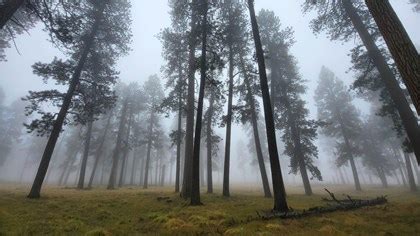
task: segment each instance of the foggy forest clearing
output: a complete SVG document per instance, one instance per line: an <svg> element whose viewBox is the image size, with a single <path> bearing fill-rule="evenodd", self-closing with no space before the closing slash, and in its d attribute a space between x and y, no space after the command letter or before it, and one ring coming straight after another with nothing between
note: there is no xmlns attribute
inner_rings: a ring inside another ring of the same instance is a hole
<svg viewBox="0 0 420 236"><path fill-rule="evenodd" d="M245 190L239 186L232 188L232 195L229 199L220 195L221 191L218 185L214 194L202 194L204 206L188 207L189 203L183 200L170 188L152 188L145 190L135 187L126 187L113 192L102 188L91 190L79 190L67 188L47 187L41 200L30 200L25 197L27 190L26 186L1 185L0 190L0 235L59 234L118 235L142 233L147 234L222 234L269 235L276 234L299 235L339 235L343 234L384 235L414 235L420 231L420 194L409 193L405 188L393 187L386 189L370 185L368 190L360 193L353 190L352 186L343 186L333 185L328 188L340 199L342 194L347 194L357 198L374 197L380 195L387 195L389 203L385 205L364 208L347 212L337 212L299 219L266 221L258 218L256 211L271 210L273 200L261 197L262 192ZM288 187L288 202L296 211L325 204L321 199L328 196L321 186L315 185L313 196L304 196L301 186Z"/></svg>
<svg viewBox="0 0 420 236"><path fill-rule="evenodd" d="M420 0L155 0L0 0L0 235L135 235L139 234L188 235L226 234L251 235L420 235L420 30Z"/></svg>

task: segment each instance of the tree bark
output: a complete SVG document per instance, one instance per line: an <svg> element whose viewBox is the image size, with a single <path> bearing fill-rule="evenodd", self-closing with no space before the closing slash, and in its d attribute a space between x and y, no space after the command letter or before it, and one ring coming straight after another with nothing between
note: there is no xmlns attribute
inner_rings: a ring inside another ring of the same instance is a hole
<svg viewBox="0 0 420 236"><path fill-rule="evenodd" d="M388 0L365 0L370 12L375 20L378 27L393 57L400 72L401 76L419 115L420 115L420 57L414 45L400 20Z"/></svg>
<svg viewBox="0 0 420 236"><path fill-rule="evenodd" d="M0 7L0 30L3 30L4 27L7 23L13 16L20 7L24 5L25 0L7 0L4 4L4 5Z"/></svg>
<svg viewBox="0 0 420 236"><path fill-rule="evenodd" d="M207 126L206 130L207 150L207 193L211 194L213 191L212 164L212 145L213 147L212 138L212 121L213 117L214 101L214 92L212 88L209 102L208 115Z"/></svg>
<svg viewBox="0 0 420 236"><path fill-rule="evenodd" d="M191 20L190 24L191 30L189 37L189 53L188 66L189 64L188 73L188 87L187 108L186 126L185 147L184 168L183 179L183 183L181 192L181 196L185 199L189 198L191 195L191 189L192 167L191 169L193 155L194 129L195 93L195 83L196 61L195 54L197 43L196 35L197 31L197 23L198 21L196 9L194 6L197 4L197 0L192 0L192 4L193 6L191 16Z"/></svg>
<svg viewBox="0 0 420 236"><path fill-rule="evenodd" d="M134 186L135 176L136 176L136 172L138 165L138 161L136 149L134 148L132 157L133 161L132 162L132 166L130 180L130 186Z"/></svg>
<svg viewBox="0 0 420 236"><path fill-rule="evenodd" d="M257 158L261 175L262 184L263 184L264 195L267 199L272 197L269 185L264 159L262 151L259 133L258 124L258 118L255 106L255 101L252 92L248 75L245 71L246 69L241 55L241 66L243 71L244 79L247 91L247 99L250 106L251 112L251 124L252 126Z"/></svg>
<svg viewBox="0 0 420 236"><path fill-rule="evenodd" d="M420 162L420 130L417 122L417 118L415 117L405 96L397 80L373 39L357 12L351 1L342 1L347 14L352 22L367 50L373 62L378 70L387 90L390 94L392 100L402 120L402 123L410 141L412 144L418 162Z"/></svg>
<svg viewBox="0 0 420 236"><path fill-rule="evenodd" d="M82 50L81 56L76 67L71 79L69 87L63 101L62 105L55 121L49 138L40 163L35 179L30 192L27 198L39 198L42 185L45 178L54 149L59 136L63 126L65 118L70 107L73 95L76 88L80 81L80 76L83 69L94 40L94 38L98 30L103 14L104 9L106 4L104 3L98 11L97 11L94 24L93 25L91 31L88 36L84 43L84 47Z"/></svg>
<svg viewBox="0 0 420 236"><path fill-rule="evenodd" d="M413 171L409 154L405 152L404 153L404 157L407 170L409 186L410 186L410 191L415 192L417 191L417 188L415 182Z"/></svg>
<svg viewBox="0 0 420 236"><path fill-rule="evenodd" d="M82 189L84 188L85 176L88 158L89 157L89 153L91 138L92 134L93 120L92 122L93 117L89 117L89 121L88 122L86 136L85 141L84 150L80 172L79 179L77 187L78 189Z"/></svg>
<svg viewBox="0 0 420 236"><path fill-rule="evenodd" d="M128 98L126 98L123 104L119 126L119 130L118 131L116 144L112 157L112 164L110 176L108 184L107 189L111 190L115 188L116 179L117 175L117 171L119 160L119 155L121 150L121 146L124 133L124 128L126 121L127 117L128 103Z"/></svg>
<svg viewBox="0 0 420 236"><path fill-rule="evenodd" d="M94 165L93 166L92 172L89 180L88 187L89 188L93 187L92 186L96 171L98 164L102 156L104 143L105 143L106 138L110 125L112 117L112 112L110 112L110 114L107 120L107 122L105 126L104 133L101 139L100 143L96 152Z"/></svg>
<svg viewBox="0 0 420 236"><path fill-rule="evenodd" d="M287 204L284 183L280 166L279 158L276 139L274 122L273 113L271 105L270 96L267 78L264 54L254 7L254 0L248 0L248 4L251 22L255 45L258 64L261 88L264 107L265 119L270 161L274 196L274 206L273 210L281 212L287 212L289 209Z"/></svg>
<svg viewBox="0 0 420 236"><path fill-rule="evenodd" d="M182 123L183 107L182 100L183 102L182 96L183 92L179 86L180 91L178 93L178 128L177 143L176 164L176 169L175 188L175 192L178 193L180 189L180 163L181 158L182 130ZM179 68L179 72L180 74L178 83L181 84L182 77L181 74L182 70L183 69Z"/></svg>
<svg viewBox="0 0 420 236"><path fill-rule="evenodd" d="M200 71L201 75L198 101L197 114L195 130L192 164L191 193L191 205L201 205L200 194L200 172L199 174L200 166L200 149L201 139L202 119L204 100L206 79L207 65L206 53L207 53L207 30L208 2L206 1L200 1L202 13L202 50L200 67Z"/></svg>
<svg viewBox="0 0 420 236"><path fill-rule="evenodd" d="M230 184L229 178L230 176L230 160L231 138L231 133L232 117L233 95L234 63L234 61L232 45L229 45L229 70L228 99L228 104L226 120L226 128L225 151L224 168L223 183L223 196L228 197L230 196L229 184Z"/></svg>

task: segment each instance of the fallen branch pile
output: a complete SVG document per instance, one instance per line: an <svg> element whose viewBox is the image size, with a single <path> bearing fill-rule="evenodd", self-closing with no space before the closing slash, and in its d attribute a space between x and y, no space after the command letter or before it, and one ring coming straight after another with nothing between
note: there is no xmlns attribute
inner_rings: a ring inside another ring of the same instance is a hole
<svg viewBox="0 0 420 236"><path fill-rule="evenodd" d="M326 206L309 208L309 209L301 211L296 211L292 209L288 212L262 212L257 212L257 214L261 219L266 220L277 218L284 219L291 219L300 218L308 216L316 215L338 211L345 211L352 210L368 206L373 206L380 205L388 203L387 202L386 196L376 197L378 198L365 200L351 198L349 195L346 195L346 199L340 200L336 198L334 194L327 189L324 190L330 195L331 199L323 198L323 201L329 202Z"/></svg>

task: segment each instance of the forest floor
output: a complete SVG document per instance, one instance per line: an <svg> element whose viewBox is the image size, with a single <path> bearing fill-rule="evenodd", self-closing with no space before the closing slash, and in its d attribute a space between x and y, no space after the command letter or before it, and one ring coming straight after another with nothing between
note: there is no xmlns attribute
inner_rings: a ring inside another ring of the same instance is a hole
<svg viewBox="0 0 420 236"><path fill-rule="evenodd" d="M333 186L328 188L339 197L344 193L359 198L365 198L388 195L389 204L363 208L352 211L331 213L299 219L283 220L277 219L266 221L258 219L256 212L268 210L272 207L272 199L264 199L259 192L247 190L251 187L231 189L232 197L224 198L219 194L202 194L203 206L191 207L169 188L153 188L146 190L139 188L125 188L110 191L103 189L81 190L53 187L46 187L40 200L30 200L25 197L28 191L28 186L20 186L0 185L0 235L61 235L65 234L76 235L110 235L155 234L174 235L184 234L267 235L420 235L420 194L412 194L403 188L392 187L385 190L378 187L365 187L365 191L358 193L352 190L351 186L343 187ZM297 187L288 187L288 202L293 209L303 209L327 204L321 199L327 196L322 187L314 186L315 195L310 197L304 196L301 189ZM164 196L165 200L157 200Z"/></svg>

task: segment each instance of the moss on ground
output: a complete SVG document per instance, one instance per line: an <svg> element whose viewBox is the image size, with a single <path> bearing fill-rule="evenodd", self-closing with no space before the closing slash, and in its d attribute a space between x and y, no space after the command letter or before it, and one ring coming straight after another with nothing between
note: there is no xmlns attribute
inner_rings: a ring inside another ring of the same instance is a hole
<svg viewBox="0 0 420 236"><path fill-rule="evenodd" d="M110 191L103 189L87 190L83 191L71 189L49 187L44 190L42 199L32 200L25 198L28 188L20 186L0 186L0 235L116 235L139 234L162 234L166 235L195 234L256 235L415 235L420 235L420 194L412 194L402 188L391 188L386 190L375 188L358 193L344 187L330 188L338 197L343 193L360 198L373 197L379 195L387 195L390 202L386 205L364 208L347 212L338 212L295 220L272 220L268 221L256 220L256 211L269 210L272 206L272 199L264 199L259 192L246 191L240 188L231 190L234 195L230 198L224 198L218 193L210 195L202 194L203 206L191 207L169 188L153 188L146 190L135 188L126 188ZM304 196L299 188L288 187L288 200L291 207L301 209L324 205L321 199L326 196L320 187L314 187L316 195L310 197ZM170 201L166 199L159 201L158 197L169 197Z"/></svg>

